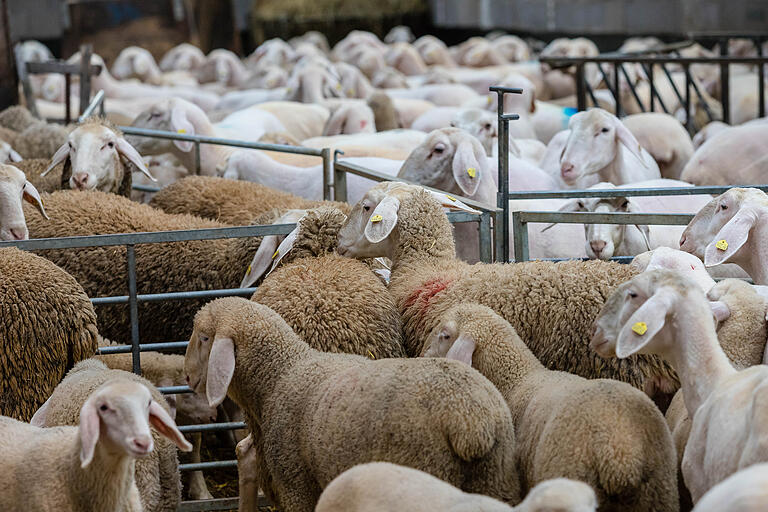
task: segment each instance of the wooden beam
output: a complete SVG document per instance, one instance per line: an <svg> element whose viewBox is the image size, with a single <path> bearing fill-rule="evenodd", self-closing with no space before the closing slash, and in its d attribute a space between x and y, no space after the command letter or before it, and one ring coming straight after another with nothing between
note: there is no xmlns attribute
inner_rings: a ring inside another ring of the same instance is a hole
<svg viewBox="0 0 768 512"><path fill-rule="evenodd" d="M0 0L0 110L4 109L12 105L18 104L18 89L16 73L15 58L9 27L8 11L7 0Z"/></svg>

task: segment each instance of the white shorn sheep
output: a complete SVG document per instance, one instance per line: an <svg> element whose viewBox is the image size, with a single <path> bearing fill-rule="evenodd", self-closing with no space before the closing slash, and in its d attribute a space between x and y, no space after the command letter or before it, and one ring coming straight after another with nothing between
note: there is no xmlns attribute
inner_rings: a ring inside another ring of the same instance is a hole
<svg viewBox="0 0 768 512"><path fill-rule="evenodd" d="M374 462L355 466L337 477L326 487L317 504L316 512L436 512L440 511L525 512L594 512L597 508L597 499L594 492L588 485L578 481L561 478L544 481L530 491L523 502L514 507L484 495L465 493L453 486L429 474L412 468L384 462Z"/></svg>
<svg viewBox="0 0 768 512"><path fill-rule="evenodd" d="M608 300L596 322L597 328L590 346L601 356L624 358L637 353L658 354L670 361L680 377L686 409L693 420L682 462L683 477L695 503L711 488L735 472L752 464L768 460L768 431L762 419L768 409L768 367L760 365L741 370L734 369L718 342L710 304L695 282L674 271L659 270L643 273L618 288Z"/></svg>
<svg viewBox="0 0 768 512"><path fill-rule="evenodd" d="M92 393L81 408L79 427L69 426L43 429L5 417L0 417L0 449L3 455L0 461L0 506L3 510L118 511L140 512L142 507L134 477L134 459L152 453L154 445L150 432L150 424L182 450L190 450L190 446L165 410L154 400L146 387L136 382L115 379L104 384Z"/></svg>
<svg viewBox="0 0 768 512"><path fill-rule="evenodd" d="M768 498L768 464L762 463L753 465L734 474L708 491L698 503L692 512L720 512L727 511L750 512L764 512Z"/></svg>

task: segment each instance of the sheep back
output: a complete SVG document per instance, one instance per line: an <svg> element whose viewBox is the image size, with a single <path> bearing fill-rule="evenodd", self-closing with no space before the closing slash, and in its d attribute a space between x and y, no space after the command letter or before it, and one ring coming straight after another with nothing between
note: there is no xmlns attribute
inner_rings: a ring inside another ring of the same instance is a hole
<svg viewBox="0 0 768 512"><path fill-rule="evenodd" d="M12 164L25 173L27 180L31 182L40 193L46 192L51 193L61 189L62 174L64 163L58 165L45 176L40 176L47 168L50 162L47 158L33 158L31 159L25 159L19 162Z"/></svg>
<svg viewBox="0 0 768 512"><path fill-rule="evenodd" d="M21 132L31 125L38 121L27 108L19 105L15 105L7 108L0 113L0 126L4 127L17 132Z"/></svg>
<svg viewBox="0 0 768 512"><path fill-rule="evenodd" d="M63 126L42 122L38 122L28 127L23 131L19 135L16 139L16 144L13 148L24 158L41 158L50 159L59 148L68 141L69 131Z"/></svg>
<svg viewBox="0 0 768 512"><path fill-rule="evenodd" d="M386 288L365 263L333 254L323 256L301 258L279 268L267 277L255 292L251 299L269 307L279 314L303 340L315 349L326 352L346 352L374 358L404 357L400 316L395 303Z"/></svg>
<svg viewBox="0 0 768 512"><path fill-rule="evenodd" d="M164 397L151 382L139 376L129 372L108 369L103 362L93 359L88 359L77 364L57 387L51 395L45 420L45 427L68 425L79 425L81 408L89 396L101 385L115 378L124 378L140 383L148 388L153 398L170 414L170 409ZM181 488L176 447L171 441L161 435L152 427L152 434L155 448L147 457L137 458L135 464L135 478L144 510L148 512L175 512L181 499Z"/></svg>
<svg viewBox="0 0 768 512"><path fill-rule="evenodd" d="M0 365L3 375L0 381L0 414L29 422L34 413L45 401L70 368L77 362L93 355L97 348L97 336L96 315L89 299L74 278L48 260L14 248L0 249Z"/></svg>

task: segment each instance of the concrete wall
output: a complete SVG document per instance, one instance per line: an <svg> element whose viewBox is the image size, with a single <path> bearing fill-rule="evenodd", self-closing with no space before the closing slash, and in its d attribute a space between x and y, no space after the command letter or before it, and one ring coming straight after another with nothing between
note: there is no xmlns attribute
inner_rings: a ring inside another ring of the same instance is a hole
<svg viewBox="0 0 768 512"><path fill-rule="evenodd" d="M764 0L431 0L433 20L436 26L451 28L507 29L536 33L555 32L578 34L680 34L691 32L733 31L740 32L768 32L768 1Z"/></svg>

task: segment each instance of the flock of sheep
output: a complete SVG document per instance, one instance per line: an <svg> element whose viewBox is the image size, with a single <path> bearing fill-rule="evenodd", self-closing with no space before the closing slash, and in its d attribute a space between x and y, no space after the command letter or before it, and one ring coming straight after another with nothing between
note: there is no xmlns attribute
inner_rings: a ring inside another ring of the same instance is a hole
<svg viewBox="0 0 768 512"><path fill-rule="evenodd" d="M206 55L187 43L170 50L158 63L142 48L126 48L108 70L105 64L91 87L105 92L106 116L67 127L41 121L20 105L0 112L0 241L289 223L297 225L289 235L136 245L137 290L139 294L258 287L252 297L139 303L141 342L190 340L185 355L142 352L142 377L131 373L131 354L96 355L100 347L131 343L128 305L92 302L88 298L125 296L128 273L124 246L24 251L0 247L0 509L176 511L182 494L177 448L200 462L201 435L183 436L178 425L244 420L249 428L228 440L238 460L240 511L256 510L260 492L282 511L459 511L759 511L768 503L768 372L766 357L768 298L768 196L756 188L733 188L720 195L512 200L511 210L671 213L697 213L688 226L561 224L530 227L530 257L571 260L481 264L476 223L450 224L445 210L479 213L460 199L495 207L498 193L496 97L489 85L520 87L524 93L506 95L504 109L521 117L510 124L509 182L511 191L753 185L765 183L767 123L755 116L756 69L733 66L730 102L734 126L703 122L701 101L690 103L698 134L692 139L679 120L682 106L660 72L656 86L672 114L637 112L625 83L620 86L623 120L599 106L576 113L572 69L552 69L536 60L538 55L596 56L598 47L584 38L555 40L539 51L511 34L473 38L455 47L398 26L382 41L372 34L353 31L331 49L322 34L266 42L244 60L223 49ZM186 134L344 150L341 160L413 182L376 182L350 174L345 201L324 200L322 166L315 157L202 143L196 156L193 142L124 135L119 124ZM62 118L64 81L52 75L31 78L39 113ZM710 111L718 112L719 74L704 64L690 69ZM212 498L201 472L191 473L185 493L192 499ZM51 54L40 43L26 42L20 49L27 60L47 61ZM627 72L641 96L651 91L642 67ZM600 102L614 103L590 67L588 74ZM628 39L621 51L647 49L659 41ZM163 396L156 387L187 385L195 392ZM734 40L733 53L746 56L756 49ZM157 194L137 191L133 183L161 185ZM616 256L635 256L630 266L606 260ZM709 55L710 50L694 45L688 55ZM671 69L671 80L685 80L683 70Z"/></svg>

